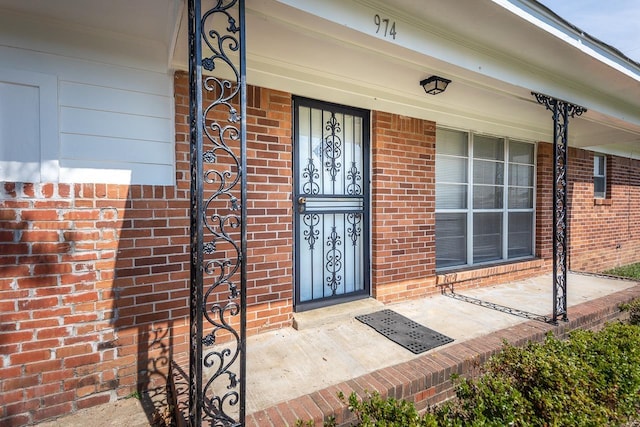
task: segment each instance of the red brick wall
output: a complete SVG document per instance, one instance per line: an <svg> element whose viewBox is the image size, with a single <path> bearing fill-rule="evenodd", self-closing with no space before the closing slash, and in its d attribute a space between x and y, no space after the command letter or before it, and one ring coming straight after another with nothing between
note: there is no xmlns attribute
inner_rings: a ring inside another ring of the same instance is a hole
<svg viewBox="0 0 640 427"><path fill-rule="evenodd" d="M0 192L0 380L0 426L15 426L39 421L128 395L137 389L158 392L164 383L169 359L185 357L188 340L189 221L189 145L187 76L179 72L175 80L176 144L176 186L139 186L92 184L55 184L5 183ZM252 333L289 325L292 317L291 132L291 95L250 87L248 115L248 222L248 330Z"/></svg>
<svg viewBox="0 0 640 427"><path fill-rule="evenodd" d="M293 218L291 194L292 188L292 99L290 94L263 88L250 87L247 112L248 202L248 236L247 270L248 304L253 306L247 315L248 334L254 334L265 330L289 326L292 320L293 276Z"/></svg>
<svg viewBox="0 0 640 427"><path fill-rule="evenodd" d="M435 123L423 120L375 111L372 115L372 279L373 296L385 302L424 295L435 290Z"/></svg>
<svg viewBox="0 0 640 427"><path fill-rule="evenodd" d="M640 177L640 161L613 156L607 156L607 197L603 199L593 199L593 152L575 149L570 149L569 154L569 243L570 251L569 266L572 270L598 272L618 266L640 261Z"/></svg>
<svg viewBox="0 0 640 427"><path fill-rule="evenodd" d="M92 184L49 184L5 183L0 195L0 233L3 241L0 256L0 347L2 356L0 400L2 404L0 418L2 425L20 425L56 416L130 394L139 382L152 388L162 381L164 372L151 368L174 351L185 351L186 286L188 250L186 193L182 181L177 187L131 186ZM159 344L170 340L174 346L172 350Z"/></svg>
<svg viewBox="0 0 640 427"><path fill-rule="evenodd" d="M607 156L607 197L603 199L595 199L593 195L593 152L570 147L568 158L568 238L569 254L568 265L571 270L594 272L600 272L617 266L640 262L640 212L637 208L640 202L640 161L613 156ZM536 255L552 260L552 195L553 166L552 145L547 143L539 143L538 147L537 206L537 236Z"/></svg>
<svg viewBox="0 0 640 427"><path fill-rule="evenodd" d="M553 194L552 190L554 169L553 148L551 144L545 143L538 143L537 147L536 186L536 239L535 254L537 258L546 259L552 262L553 256Z"/></svg>

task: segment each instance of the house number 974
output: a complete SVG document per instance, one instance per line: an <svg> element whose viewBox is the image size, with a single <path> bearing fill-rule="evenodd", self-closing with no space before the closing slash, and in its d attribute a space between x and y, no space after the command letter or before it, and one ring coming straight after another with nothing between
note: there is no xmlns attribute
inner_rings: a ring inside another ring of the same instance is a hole
<svg viewBox="0 0 640 427"><path fill-rule="evenodd" d="M377 26L376 33L377 34L381 33L384 37L392 37L395 41L396 33L396 25L395 21L391 21L387 18L383 18L378 14L374 14L374 24Z"/></svg>

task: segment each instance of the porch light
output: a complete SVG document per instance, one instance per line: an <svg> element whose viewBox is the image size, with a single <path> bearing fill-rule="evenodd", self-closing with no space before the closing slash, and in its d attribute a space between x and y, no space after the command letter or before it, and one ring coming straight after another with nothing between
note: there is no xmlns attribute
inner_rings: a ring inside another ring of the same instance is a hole
<svg viewBox="0 0 640 427"><path fill-rule="evenodd" d="M420 84L424 89L427 94L436 95L445 91L449 83L452 81L438 76L434 75L428 78L421 81Z"/></svg>

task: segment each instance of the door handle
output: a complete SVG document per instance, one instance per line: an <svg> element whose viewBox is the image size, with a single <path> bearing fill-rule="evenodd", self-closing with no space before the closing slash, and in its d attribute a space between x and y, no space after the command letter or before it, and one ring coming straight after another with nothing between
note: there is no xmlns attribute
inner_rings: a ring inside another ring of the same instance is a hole
<svg viewBox="0 0 640 427"><path fill-rule="evenodd" d="M298 200L298 212L302 214L303 213L306 211L306 197L299 197Z"/></svg>

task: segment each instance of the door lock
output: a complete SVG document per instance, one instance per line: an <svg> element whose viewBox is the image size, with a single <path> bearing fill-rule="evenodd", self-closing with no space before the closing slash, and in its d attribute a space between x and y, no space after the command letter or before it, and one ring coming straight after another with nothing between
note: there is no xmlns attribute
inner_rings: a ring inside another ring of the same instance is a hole
<svg viewBox="0 0 640 427"><path fill-rule="evenodd" d="M298 211L299 213L303 213L305 212L306 204L306 197L299 197L298 200Z"/></svg>

